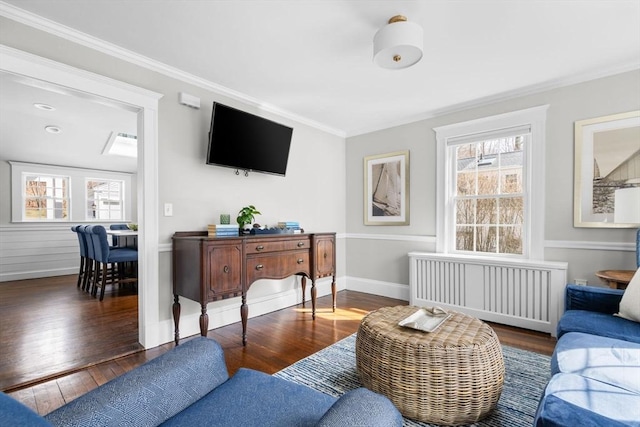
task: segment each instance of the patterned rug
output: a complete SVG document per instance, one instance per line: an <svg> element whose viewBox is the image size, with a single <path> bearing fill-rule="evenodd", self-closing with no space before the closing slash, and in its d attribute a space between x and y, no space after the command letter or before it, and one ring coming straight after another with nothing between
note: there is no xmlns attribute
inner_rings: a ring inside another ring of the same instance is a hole
<svg viewBox="0 0 640 427"><path fill-rule="evenodd" d="M546 384L550 377L550 357L506 346L502 346L506 371L504 388L497 406L490 416L474 425L492 427L507 427L531 426L539 400ZM352 389L361 386L355 367L355 334L346 338L274 374L275 376L311 387L324 393L337 397ZM404 418L404 426L429 426L431 425Z"/></svg>

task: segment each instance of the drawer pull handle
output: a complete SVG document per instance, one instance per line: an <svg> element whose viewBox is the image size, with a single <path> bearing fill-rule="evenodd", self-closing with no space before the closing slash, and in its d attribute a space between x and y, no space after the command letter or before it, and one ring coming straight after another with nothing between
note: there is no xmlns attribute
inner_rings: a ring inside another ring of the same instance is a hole
<svg viewBox="0 0 640 427"><path fill-rule="evenodd" d="M328 255L327 255L326 251L323 255L323 258L326 259Z"/></svg>
<svg viewBox="0 0 640 427"><path fill-rule="evenodd" d="M229 268L226 264L223 269L224 274L225 273L229 273Z"/></svg>
<svg viewBox="0 0 640 427"><path fill-rule="evenodd" d="M303 247L305 245L304 242L298 242L297 246L299 247Z"/></svg>
<svg viewBox="0 0 640 427"><path fill-rule="evenodd" d="M259 245L256 247L256 251L260 251L264 249L264 246L263 245Z"/></svg>
<svg viewBox="0 0 640 427"><path fill-rule="evenodd" d="M297 263L300 264L304 263L304 260L303 259L299 259L298 258Z"/></svg>
<svg viewBox="0 0 640 427"><path fill-rule="evenodd" d="M257 264L259 265L256 265L255 269L257 270L261 270L263 269L263 265L261 264Z"/></svg>

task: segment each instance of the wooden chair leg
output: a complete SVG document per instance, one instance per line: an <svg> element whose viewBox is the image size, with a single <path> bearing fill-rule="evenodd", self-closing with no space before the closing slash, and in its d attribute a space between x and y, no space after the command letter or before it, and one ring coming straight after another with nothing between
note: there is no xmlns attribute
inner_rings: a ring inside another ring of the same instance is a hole
<svg viewBox="0 0 640 427"><path fill-rule="evenodd" d="M107 264L103 262L102 267L102 284L101 289L100 296L99 300L102 301L104 297L104 294L107 281L107 276L108 273L107 268Z"/></svg>
<svg viewBox="0 0 640 427"><path fill-rule="evenodd" d="M85 269L85 259L86 258L82 257L80 259L80 265L78 274L77 287L78 288L80 288L81 284L84 282L84 278L83 276Z"/></svg>

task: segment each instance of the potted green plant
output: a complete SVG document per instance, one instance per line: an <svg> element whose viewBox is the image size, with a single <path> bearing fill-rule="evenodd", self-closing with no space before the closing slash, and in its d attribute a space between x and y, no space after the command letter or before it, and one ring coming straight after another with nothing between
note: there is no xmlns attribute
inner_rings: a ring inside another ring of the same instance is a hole
<svg viewBox="0 0 640 427"><path fill-rule="evenodd" d="M244 207L238 212L237 221L241 231L244 227L246 225L252 224L255 218L255 215L260 215L261 213L252 205Z"/></svg>

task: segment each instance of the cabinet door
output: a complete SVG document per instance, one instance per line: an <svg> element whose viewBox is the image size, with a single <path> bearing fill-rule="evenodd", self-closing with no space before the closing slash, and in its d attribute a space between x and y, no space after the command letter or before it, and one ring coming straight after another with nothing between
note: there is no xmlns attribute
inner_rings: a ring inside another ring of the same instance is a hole
<svg viewBox="0 0 640 427"><path fill-rule="evenodd" d="M315 271L316 277L322 277L335 274L335 236L322 236L316 238L315 245Z"/></svg>
<svg viewBox="0 0 640 427"><path fill-rule="evenodd" d="M241 274L242 259L242 244L237 245L210 245L207 249L207 257L208 265L205 270L208 274L208 301L239 295L242 290Z"/></svg>

